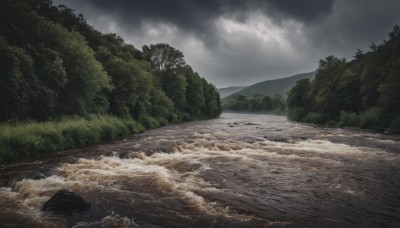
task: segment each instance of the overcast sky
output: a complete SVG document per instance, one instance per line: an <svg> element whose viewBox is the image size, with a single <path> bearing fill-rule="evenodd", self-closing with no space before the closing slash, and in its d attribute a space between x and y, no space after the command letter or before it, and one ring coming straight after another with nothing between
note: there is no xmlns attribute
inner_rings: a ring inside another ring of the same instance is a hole
<svg viewBox="0 0 400 228"><path fill-rule="evenodd" d="M117 33L127 42L139 49L146 44L165 42L170 44L183 52L187 63L202 76L219 87L242 85L248 85L261 81L289 76L315 70L320 59L330 55L351 59L357 49L368 50L371 42L380 43L395 24L400 24L400 0L111 0L54 0L54 5L63 4L84 15L89 24L104 33Z"/></svg>

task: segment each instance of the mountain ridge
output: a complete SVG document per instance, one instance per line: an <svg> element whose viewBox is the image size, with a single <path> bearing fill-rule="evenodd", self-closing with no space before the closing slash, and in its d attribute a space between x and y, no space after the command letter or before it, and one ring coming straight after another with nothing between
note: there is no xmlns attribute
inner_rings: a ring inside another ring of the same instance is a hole
<svg viewBox="0 0 400 228"><path fill-rule="evenodd" d="M235 93L247 87L248 86L228 86L230 87L218 88L219 94L220 92L220 97L223 98Z"/></svg>
<svg viewBox="0 0 400 228"><path fill-rule="evenodd" d="M303 73L298 74L287 77L259 82L252 85L246 87L241 90L226 97L223 98L226 100L234 100L241 95L249 97L253 96L257 94L272 96L279 94L285 94L295 83L297 81L304 78L314 78L316 73L314 70L313 72Z"/></svg>

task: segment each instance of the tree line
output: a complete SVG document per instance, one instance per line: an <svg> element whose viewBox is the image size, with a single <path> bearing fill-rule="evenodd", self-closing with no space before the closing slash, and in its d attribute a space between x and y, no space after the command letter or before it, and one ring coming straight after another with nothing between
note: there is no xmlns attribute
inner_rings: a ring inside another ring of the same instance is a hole
<svg viewBox="0 0 400 228"><path fill-rule="evenodd" d="M286 107L285 100L283 96L278 94L274 96L267 96L269 95L264 96L260 94L257 94L251 97L247 97L243 95L238 96L236 100L222 100L222 106L223 110L227 111L240 112L259 113L282 114L286 113Z"/></svg>
<svg viewBox="0 0 400 228"><path fill-rule="evenodd" d="M288 93L287 103L288 111L288 118L292 120L322 124L360 127L381 130L396 131L400 131L400 29L397 24L388 35L388 39L379 45L373 44L370 45L371 50L365 53L361 50L357 50L352 61L347 62L346 59L329 56L319 62L319 66L314 80L306 79L299 80L296 84Z"/></svg>
<svg viewBox="0 0 400 228"><path fill-rule="evenodd" d="M221 112L220 98L215 86L209 83L191 68L185 61L182 52L164 43L145 46L140 50L129 44L125 43L123 39L115 34L103 34L88 24L82 15L76 15L73 10L63 5L53 6L52 0L3 0L0 5L0 120L23 120L27 119L43 121L60 117L73 115L84 116L92 114L109 114L125 118L132 118L144 123L151 118L164 124L170 122L217 117Z"/></svg>

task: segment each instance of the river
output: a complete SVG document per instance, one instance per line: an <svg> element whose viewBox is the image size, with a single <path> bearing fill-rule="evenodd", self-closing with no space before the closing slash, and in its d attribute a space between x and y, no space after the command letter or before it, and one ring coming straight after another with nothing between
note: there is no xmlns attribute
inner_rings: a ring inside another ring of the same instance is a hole
<svg viewBox="0 0 400 228"><path fill-rule="evenodd" d="M362 130L324 127L291 122L280 116L233 114L225 113L217 119L176 124L145 132L116 142L49 154L40 159L23 161L0 167L0 227L323 227L400 227L400 136ZM80 195L93 206L91 210L70 216L57 216L40 210L44 203L59 189L67 189Z"/></svg>

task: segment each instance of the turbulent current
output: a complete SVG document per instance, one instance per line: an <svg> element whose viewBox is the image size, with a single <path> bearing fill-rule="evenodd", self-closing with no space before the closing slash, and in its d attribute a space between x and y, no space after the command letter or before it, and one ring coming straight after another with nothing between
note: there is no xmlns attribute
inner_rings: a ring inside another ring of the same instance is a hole
<svg viewBox="0 0 400 228"><path fill-rule="evenodd" d="M285 117L261 115L223 114L219 119L189 122L151 130L117 142L50 154L40 159L21 162L0 167L0 227L323 227L400 227L400 136L353 129L332 128L289 122ZM78 194L93 206L90 210L70 216L55 215L41 211L42 204L61 188Z"/></svg>

